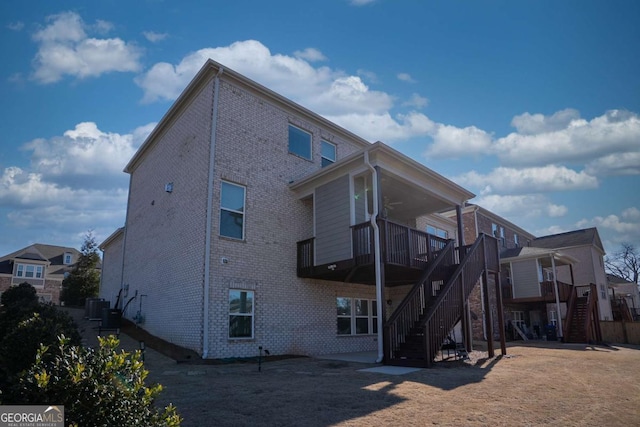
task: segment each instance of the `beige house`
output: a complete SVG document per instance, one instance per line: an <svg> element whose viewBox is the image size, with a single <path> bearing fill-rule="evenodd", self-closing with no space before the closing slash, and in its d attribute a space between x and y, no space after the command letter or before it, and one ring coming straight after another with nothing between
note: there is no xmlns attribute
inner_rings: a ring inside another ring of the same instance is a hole
<svg viewBox="0 0 640 427"><path fill-rule="evenodd" d="M17 285L25 282L33 285L41 301L59 304L62 282L66 274L70 273L78 259L80 252L73 248L42 244L33 244L0 258L0 293L4 292L11 286Z"/></svg>
<svg viewBox="0 0 640 427"><path fill-rule="evenodd" d="M474 194L380 142L370 143L318 115L210 59L190 83L125 168L131 179L126 224L100 245L104 253L101 295L125 310L124 314L158 337L199 352L203 358L254 357L261 347L273 354L316 354L373 350L386 363L429 366L453 325L465 317L467 296L480 275L498 274L497 240L484 236L457 251L451 234L442 235L443 228L462 223L439 217L437 213L461 208Z"/></svg>

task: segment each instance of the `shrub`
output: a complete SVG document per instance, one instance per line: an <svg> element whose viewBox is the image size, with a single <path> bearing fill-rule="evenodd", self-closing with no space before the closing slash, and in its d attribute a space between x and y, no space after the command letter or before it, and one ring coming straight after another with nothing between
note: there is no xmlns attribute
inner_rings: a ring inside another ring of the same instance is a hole
<svg viewBox="0 0 640 427"><path fill-rule="evenodd" d="M144 369L140 351L132 353L115 351L120 341L113 336L100 339L100 344L97 350L70 345L68 339L60 337L57 350L53 358L47 358L51 347L42 346L38 352L35 363L21 379L20 390L20 401L24 404L40 404L44 402L55 403L64 405L67 425L84 426L180 426L181 420L174 406L170 405L161 410L155 408L152 403L162 389L161 385L145 386L145 380L149 372Z"/></svg>

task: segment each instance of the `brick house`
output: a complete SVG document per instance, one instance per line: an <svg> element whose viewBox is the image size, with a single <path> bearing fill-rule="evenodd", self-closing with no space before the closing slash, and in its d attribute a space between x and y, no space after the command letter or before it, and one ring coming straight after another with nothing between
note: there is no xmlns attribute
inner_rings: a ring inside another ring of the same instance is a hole
<svg viewBox="0 0 640 427"><path fill-rule="evenodd" d="M500 248L501 289L509 338L519 339L522 335L540 338L544 336L547 324L557 326L556 336L567 341L594 341L599 334L598 321L611 319L611 306L607 297L603 258L604 250L596 229L577 230L538 238L503 218L477 205L469 204L462 211L465 239L472 239L481 232L497 237ZM486 339L486 325L483 320L486 316L476 315L485 311L484 299L479 285L471 294L469 302L473 320L473 338ZM591 304L589 313L582 313L583 304ZM589 326L583 326L587 321L583 316L591 319ZM451 217L456 213L449 211L444 216ZM489 299L494 300L496 295L490 293Z"/></svg>
<svg viewBox="0 0 640 427"><path fill-rule="evenodd" d="M282 96L209 59L180 96L124 169L131 176L126 223L99 246L104 252L101 296L125 308L124 314L156 336L200 353L203 358L254 357L261 346L272 354L315 354L376 350L386 363L429 365L448 332L463 315L471 275L498 274L495 239L483 238L457 252L454 241L434 228L432 234L417 229L430 225L441 230L454 224L436 213L461 207L474 194L380 142L372 144Z"/></svg>
<svg viewBox="0 0 640 427"><path fill-rule="evenodd" d="M33 244L0 258L0 293L5 291L11 286L17 285L25 282L33 285L39 298L44 302L60 303L60 295L62 284L65 274L71 272L80 255L79 251L73 248L42 244Z"/></svg>

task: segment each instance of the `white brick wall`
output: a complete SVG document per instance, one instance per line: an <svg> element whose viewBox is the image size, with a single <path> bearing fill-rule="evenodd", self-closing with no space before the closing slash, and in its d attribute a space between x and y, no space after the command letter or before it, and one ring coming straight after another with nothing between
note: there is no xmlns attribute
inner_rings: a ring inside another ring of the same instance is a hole
<svg viewBox="0 0 640 427"><path fill-rule="evenodd" d="M341 337L336 336L336 296L346 296L375 299L375 287L367 286L296 278L296 242L313 236L313 208L311 202L298 200L287 185L321 168L320 139L325 139L337 145L338 160L360 149L357 143L344 140L322 128L321 123L295 114L226 80L224 74L220 83L219 112L216 139L210 283L209 358L256 356L260 345L274 354L316 354L346 351L375 350L375 336ZM174 343L202 352L203 298L206 212L213 83L212 79L171 125L132 173L130 205L128 211L124 271L124 283L130 284L128 299L139 293L125 314L130 318L136 314L143 293L142 311L145 316L144 329ZM222 179L246 186L245 241L238 241L219 236L219 200ZM231 288L253 290L255 294L255 338L248 340L228 340L228 293ZM288 153L288 123L293 123L313 134L313 160L309 161ZM174 193L166 193L163 186L170 181L174 183ZM223 265L222 256L230 261Z"/></svg>

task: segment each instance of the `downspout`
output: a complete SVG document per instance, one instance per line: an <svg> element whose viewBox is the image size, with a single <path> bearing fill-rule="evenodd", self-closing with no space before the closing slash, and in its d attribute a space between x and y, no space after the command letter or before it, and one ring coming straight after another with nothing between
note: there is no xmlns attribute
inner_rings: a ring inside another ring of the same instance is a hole
<svg viewBox="0 0 640 427"><path fill-rule="evenodd" d="M128 287L126 290L126 295L125 295L124 272L125 268L126 250L126 246L128 230L128 224L129 212L131 201L132 176L132 172L129 177L129 187L125 221L123 233L122 254L121 277L121 291L122 299L119 306L124 307L124 299L128 294ZM124 309L122 314L124 315Z"/></svg>
<svg viewBox="0 0 640 427"><path fill-rule="evenodd" d="M371 164L369 160L369 153L367 149L364 153L364 163L372 171L373 197L373 212L370 221L372 227L374 231L374 259L376 287L377 323L378 354L376 359L376 363L381 363L384 358L384 336L383 301L382 286L381 267L380 232L377 222L379 211L378 184L378 175L377 171Z"/></svg>
<svg viewBox="0 0 640 427"><path fill-rule="evenodd" d="M209 337L210 331L209 327L210 309L210 286L211 260L212 228L214 176L215 152L218 112L219 90L219 78L225 70L221 66L214 78L213 106L212 111L210 146L209 173L208 185L206 219L205 242L203 305L203 328L202 351L202 359L208 358L209 348Z"/></svg>
<svg viewBox="0 0 640 427"><path fill-rule="evenodd" d="M557 274L554 256L555 255L551 254L551 261L552 265L553 277L555 292L556 306L557 310L558 330L558 336L563 339L563 328L561 316L561 310L558 289Z"/></svg>

